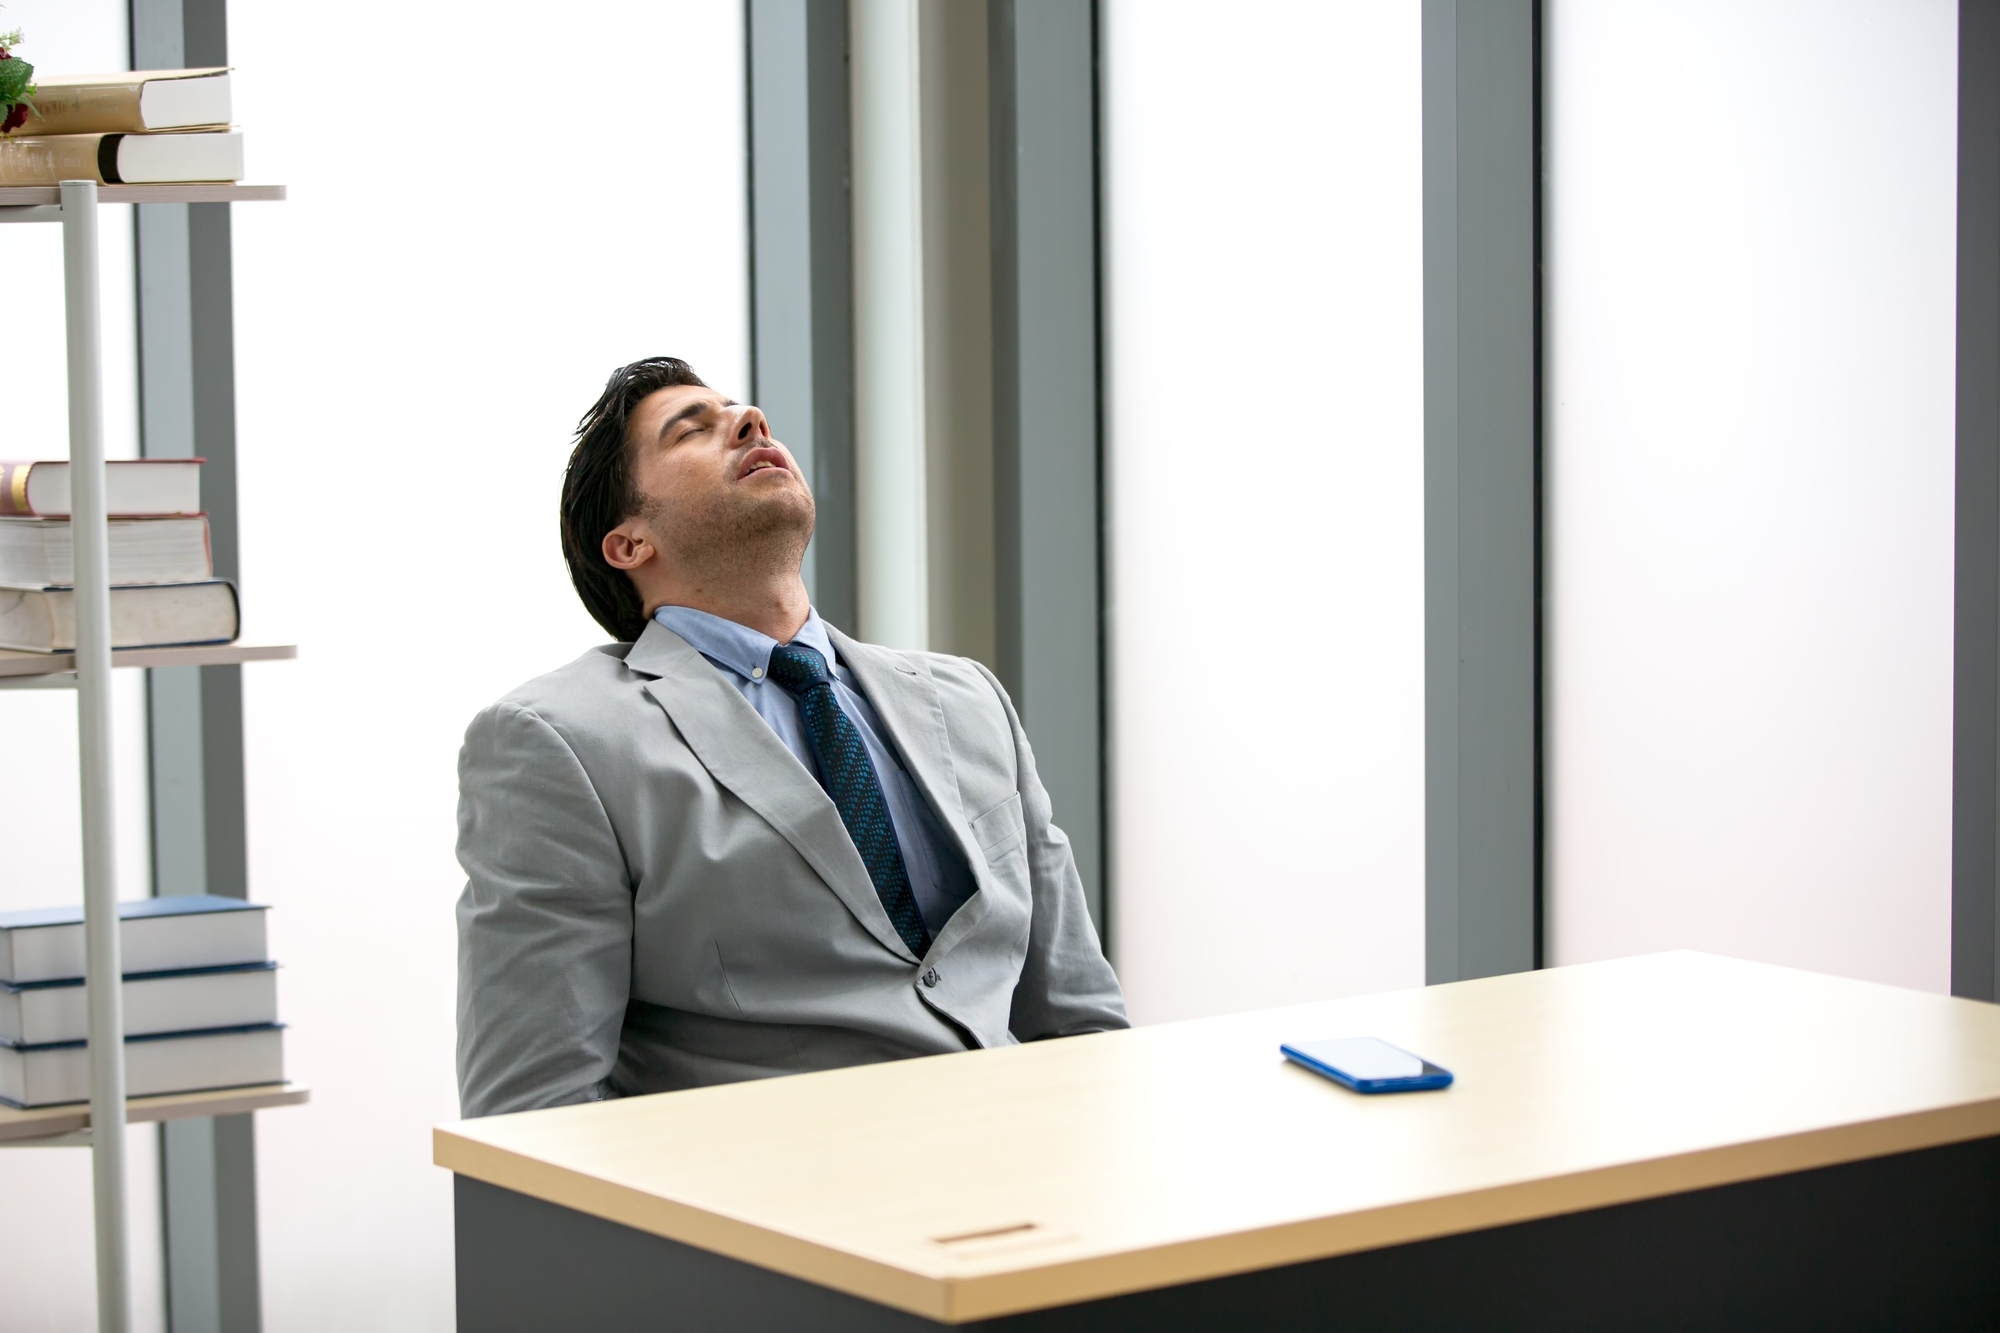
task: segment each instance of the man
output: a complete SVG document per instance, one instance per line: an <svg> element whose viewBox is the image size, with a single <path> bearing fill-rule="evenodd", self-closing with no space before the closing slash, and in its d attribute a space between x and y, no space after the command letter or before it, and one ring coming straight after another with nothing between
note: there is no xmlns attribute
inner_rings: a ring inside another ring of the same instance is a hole
<svg viewBox="0 0 2000 1333"><path fill-rule="evenodd" d="M475 1116L1126 1027L1122 996L1085 909L1078 874L1011 702L989 671L971 660L862 645L824 623L811 608L799 570L816 514L810 487L757 408L728 401L675 358L652 358L619 369L580 426L562 493L562 545L578 594L616 640L522 687L477 715L461 751L459 1076L463 1114Z"/></svg>

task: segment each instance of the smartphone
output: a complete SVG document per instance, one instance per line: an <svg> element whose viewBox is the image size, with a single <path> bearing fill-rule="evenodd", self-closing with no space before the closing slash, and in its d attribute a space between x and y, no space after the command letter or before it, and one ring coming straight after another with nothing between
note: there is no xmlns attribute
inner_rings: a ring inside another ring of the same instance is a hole
<svg viewBox="0 0 2000 1333"><path fill-rule="evenodd" d="M1356 1037L1280 1045L1284 1057L1359 1093L1382 1093L1442 1089L1453 1083L1453 1073L1377 1038Z"/></svg>

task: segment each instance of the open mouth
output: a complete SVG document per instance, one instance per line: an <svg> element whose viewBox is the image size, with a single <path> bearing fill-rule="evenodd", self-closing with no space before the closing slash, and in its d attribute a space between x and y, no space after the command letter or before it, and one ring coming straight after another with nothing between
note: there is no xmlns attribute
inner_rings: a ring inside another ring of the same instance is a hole
<svg viewBox="0 0 2000 1333"><path fill-rule="evenodd" d="M745 457L738 474L740 480L760 472L773 469L783 472L789 471L782 454L777 450L767 447L760 447L750 451Z"/></svg>

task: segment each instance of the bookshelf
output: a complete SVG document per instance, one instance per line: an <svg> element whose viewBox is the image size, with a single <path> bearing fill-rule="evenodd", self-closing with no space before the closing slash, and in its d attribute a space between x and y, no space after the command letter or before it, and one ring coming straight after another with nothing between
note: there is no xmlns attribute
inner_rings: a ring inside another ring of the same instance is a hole
<svg viewBox="0 0 2000 1333"><path fill-rule="evenodd" d="M127 1100L124 1094L124 1038L116 877L111 672L115 668L280 660L296 656L292 646L228 645L117 651L111 649L104 454L98 210L104 203L229 203L283 200L284 187L223 184L103 186L87 181L66 181L55 187L0 187L0 223L57 223L62 228L77 647L73 654L0 653L0 687L68 687L77 690L83 843L84 917L91 1099L88 1105L17 1112L0 1107L0 1143L87 1142L91 1150L99 1328L120 1333L130 1327L130 1259L126 1223L125 1123L227 1114L305 1101L307 1089L286 1085Z"/></svg>
<svg viewBox="0 0 2000 1333"><path fill-rule="evenodd" d="M259 645L231 644L112 650L110 666L135 668L220 665L295 659L297 654L296 645ZM77 669L75 653L31 653L0 649L0 689L30 687L73 686Z"/></svg>
<svg viewBox="0 0 2000 1333"><path fill-rule="evenodd" d="M99 185L97 189L99 203L207 203L284 201L287 187L279 185L252 185L208 183L151 185ZM51 186L0 187L0 207L61 205L60 188Z"/></svg>
<svg viewBox="0 0 2000 1333"><path fill-rule="evenodd" d="M157 1122L191 1117L235 1114L280 1106L301 1104L309 1100L309 1089L301 1084L288 1083L126 1099L125 1123ZM38 1146L54 1137L81 1144L86 1143L91 1116L86 1106L68 1105L27 1110L0 1106L0 1146Z"/></svg>

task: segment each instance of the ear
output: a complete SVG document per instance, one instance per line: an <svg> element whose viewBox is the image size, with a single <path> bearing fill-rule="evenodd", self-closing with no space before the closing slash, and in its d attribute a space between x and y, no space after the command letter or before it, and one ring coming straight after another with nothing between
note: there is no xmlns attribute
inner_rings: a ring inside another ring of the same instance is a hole
<svg viewBox="0 0 2000 1333"><path fill-rule="evenodd" d="M643 520L635 517L626 520L606 534L601 543L601 551L605 561L614 568L628 572L638 569L656 558L659 553Z"/></svg>

